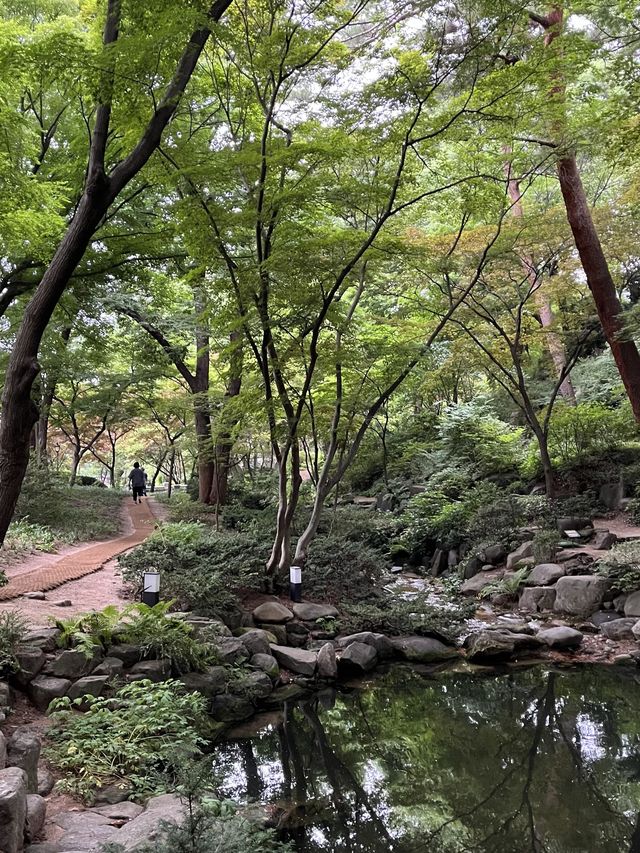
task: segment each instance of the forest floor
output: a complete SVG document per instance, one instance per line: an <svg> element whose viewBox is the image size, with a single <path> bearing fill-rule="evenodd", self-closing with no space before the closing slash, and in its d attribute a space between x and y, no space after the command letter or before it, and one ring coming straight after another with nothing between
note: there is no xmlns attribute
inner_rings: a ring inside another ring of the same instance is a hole
<svg viewBox="0 0 640 853"><path fill-rule="evenodd" d="M151 534L157 521L165 516L165 508L149 497L140 504L135 504L129 499L124 500L121 509L122 527L120 536L97 543L87 543L65 548L57 554L33 555L6 569L9 585L0 588L0 612L13 611L21 614L32 627L49 625L51 617L61 618L104 608L110 604L125 603L127 592L117 571L116 557L139 544ZM46 599L40 600L25 597L25 593L46 591ZM72 602L61 607L61 602Z"/></svg>

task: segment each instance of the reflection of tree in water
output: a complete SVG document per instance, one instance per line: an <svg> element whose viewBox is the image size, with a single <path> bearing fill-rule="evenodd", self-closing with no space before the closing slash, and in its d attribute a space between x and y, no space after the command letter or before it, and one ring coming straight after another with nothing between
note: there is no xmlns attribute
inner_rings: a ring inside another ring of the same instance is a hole
<svg viewBox="0 0 640 853"><path fill-rule="evenodd" d="M285 820L298 851L331 851L335 853L539 853L604 853L623 851L640 853L639 784L629 780L628 765L637 760L637 743L640 738L639 691L637 684L605 670L560 674L530 671L499 678L474 678L451 674L430 682L408 671L393 670L376 688L341 699L334 709L322 709L316 700L288 708L277 734L255 741L256 754L245 759L246 790L257 800L262 789L256 768L264 761L273 761L276 744L281 770Z"/></svg>

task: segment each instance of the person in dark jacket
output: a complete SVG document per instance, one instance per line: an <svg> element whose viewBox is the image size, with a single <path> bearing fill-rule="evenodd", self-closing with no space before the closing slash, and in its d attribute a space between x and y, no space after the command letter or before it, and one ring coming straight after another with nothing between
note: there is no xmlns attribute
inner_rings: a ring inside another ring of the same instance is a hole
<svg viewBox="0 0 640 853"><path fill-rule="evenodd" d="M132 489L134 502L141 503L141 497L144 493L145 489L145 478L143 469L141 469L138 462L135 462L128 478L128 484Z"/></svg>

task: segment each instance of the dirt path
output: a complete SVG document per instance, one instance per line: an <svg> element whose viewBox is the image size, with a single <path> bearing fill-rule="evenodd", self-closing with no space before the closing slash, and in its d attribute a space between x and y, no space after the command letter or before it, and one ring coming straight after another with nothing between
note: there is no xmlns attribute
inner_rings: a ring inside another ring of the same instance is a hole
<svg viewBox="0 0 640 853"><path fill-rule="evenodd" d="M124 535L100 543L79 546L62 555L47 555L9 569L9 584L0 589L0 610L17 610L35 624L46 624L48 615L73 614L101 608L122 598L121 580L115 571L116 563L113 558L145 540L152 531L156 520L152 507L146 499L142 504L134 504L130 501L125 501L124 506L129 528ZM39 601L20 597L29 592L47 591L56 589L55 596L47 596L47 600ZM73 604L63 610L58 608L54 602L69 599Z"/></svg>

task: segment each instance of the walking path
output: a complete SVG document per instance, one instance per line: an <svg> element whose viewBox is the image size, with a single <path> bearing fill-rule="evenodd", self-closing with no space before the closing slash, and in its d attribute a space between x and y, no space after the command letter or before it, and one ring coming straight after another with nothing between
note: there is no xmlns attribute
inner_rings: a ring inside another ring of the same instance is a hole
<svg viewBox="0 0 640 853"><path fill-rule="evenodd" d="M28 571L9 572L9 583L0 589L0 601L9 601L30 592L45 592L98 571L110 560L144 541L152 532L156 519L146 499L140 505L128 500L125 505L131 522L131 533L98 544L82 546L63 556L50 558L44 566Z"/></svg>

